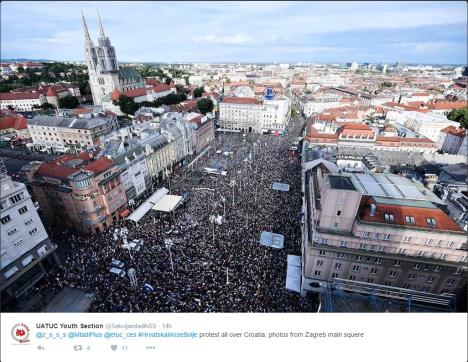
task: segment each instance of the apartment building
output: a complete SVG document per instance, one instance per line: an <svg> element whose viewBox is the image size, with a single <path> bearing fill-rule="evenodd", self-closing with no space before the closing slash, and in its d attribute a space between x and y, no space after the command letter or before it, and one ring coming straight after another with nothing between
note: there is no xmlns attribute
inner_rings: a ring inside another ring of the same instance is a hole
<svg viewBox="0 0 468 362"><path fill-rule="evenodd" d="M0 289L2 298L2 307L8 304L23 301L34 286L45 274L48 263L52 262L52 258L56 245L51 242L27 190L24 184L13 181L7 174L7 170L1 161L0 166L1 199L0 216L1 224Z"/></svg>
<svg viewBox="0 0 468 362"><path fill-rule="evenodd" d="M100 145L100 136L109 133L118 128L118 123L116 115L108 112L108 113L91 114L91 118L74 117L65 114L61 116L53 116L37 115L28 121L28 130L32 141L33 147L40 149L48 149L56 151L64 152L72 150L80 150L95 147Z"/></svg>
<svg viewBox="0 0 468 362"><path fill-rule="evenodd" d="M124 185L121 176L122 171L117 164L105 156L99 157L97 151L89 153L85 151L74 155L68 154L46 163L32 162L25 168L26 174L41 208L44 217L50 224L54 224L75 229L88 234L102 231L123 215L127 208L127 200Z"/></svg>
<svg viewBox="0 0 468 362"><path fill-rule="evenodd" d="M33 111L35 106L40 106L47 102L46 96L39 92L9 92L5 93L0 93L0 109L12 108L17 111Z"/></svg>
<svg viewBox="0 0 468 362"><path fill-rule="evenodd" d="M284 130L290 119L290 102L288 98L283 99L267 100L262 101L255 98L235 97L225 97L219 106L220 114L220 124L221 128L244 132L264 133L273 131Z"/></svg>
<svg viewBox="0 0 468 362"><path fill-rule="evenodd" d="M303 199L302 280L301 291L303 295L308 291L320 291L336 278L376 285L383 285L436 294L455 293L465 286L468 254L466 235L459 225L449 218L435 201L434 197L422 192L412 181L404 177L391 174L353 173L339 173L336 165L325 160L315 160L303 164Z"/></svg>

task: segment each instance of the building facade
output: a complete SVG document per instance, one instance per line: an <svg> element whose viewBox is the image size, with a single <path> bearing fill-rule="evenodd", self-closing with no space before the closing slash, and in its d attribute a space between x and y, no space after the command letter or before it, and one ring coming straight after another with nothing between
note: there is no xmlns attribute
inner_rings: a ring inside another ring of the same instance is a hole
<svg viewBox="0 0 468 362"><path fill-rule="evenodd" d="M10 92L6 93L0 93L0 109L4 109L11 108L17 111L30 111L34 110L34 107L38 107L47 102L46 96L44 94L37 92Z"/></svg>
<svg viewBox="0 0 468 362"><path fill-rule="evenodd" d="M127 208L127 200L120 168L107 157L99 157L97 152L85 152L74 155L68 154L47 163L33 162L24 169L46 220L52 225L57 224L61 226L75 229L87 234L103 231L117 220Z"/></svg>
<svg viewBox="0 0 468 362"><path fill-rule="evenodd" d="M1 225L1 253L0 262L1 266L0 283L0 289L2 296L2 306L24 300L31 289L44 276L47 267L45 264L52 262L51 258L56 247L50 240L28 192L25 185L11 180L7 173L3 163L0 163L1 201L0 215Z"/></svg>
<svg viewBox="0 0 468 362"><path fill-rule="evenodd" d="M344 279L376 285L382 285L435 294L456 293L466 285L467 253L466 233L424 194L420 192L412 182L404 177L388 174L357 174L337 173L336 165L322 160L315 160L304 165L303 180L304 203L303 236L303 277L301 290L303 294L308 290L321 291L332 279Z"/></svg>

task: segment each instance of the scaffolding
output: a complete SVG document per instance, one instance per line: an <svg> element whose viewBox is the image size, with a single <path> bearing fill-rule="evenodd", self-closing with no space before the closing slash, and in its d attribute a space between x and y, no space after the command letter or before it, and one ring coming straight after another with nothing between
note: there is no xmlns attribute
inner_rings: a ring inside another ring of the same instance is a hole
<svg viewBox="0 0 468 362"><path fill-rule="evenodd" d="M320 296L321 308L321 312L431 312L450 312L455 310L455 296L452 294L435 294L400 288L337 278L327 284L327 286Z"/></svg>

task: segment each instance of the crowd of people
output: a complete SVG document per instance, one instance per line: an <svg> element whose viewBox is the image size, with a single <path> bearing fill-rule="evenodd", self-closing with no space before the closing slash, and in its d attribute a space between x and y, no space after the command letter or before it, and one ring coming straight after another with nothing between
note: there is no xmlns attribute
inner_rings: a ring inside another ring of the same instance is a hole
<svg viewBox="0 0 468 362"><path fill-rule="evenodd" d="M66 286L92 291L95 295L89 311L94 312L315 312L317 308L316 300L305 298L285 288L287 261L287 254L300 255L301 172L299 157L291 157L288 149L299 134L303 124L297 119L287 130L286 136L243 134L218 134L210 155L202 157L194 168L184 167L176 171L164 186L170 189L171 194L181 195L186 192L190 193L189 199L173 213L165 214L150 211L137 225L130 221L122 221L102 233L91 236L71 236L68 241L68 251L61 267L50 272L46 280L50 289L57 291ZM214 163L225 163L227 175L204 175L201 184L193 183L192 173ZM262 230L285 235L284 249L269 248L259 243ZM128 276L121 277L108 272L113 259L122 261L124 271L133 268L136 272L136 285L132 285ZM128 229L128 242L137 239L142 241L139 251L124 249L122 239L114 237L115 230L124 226ZM289 184L289 192L272 190L273 181ZM229 157L221 152L232 152Z"/></svg>

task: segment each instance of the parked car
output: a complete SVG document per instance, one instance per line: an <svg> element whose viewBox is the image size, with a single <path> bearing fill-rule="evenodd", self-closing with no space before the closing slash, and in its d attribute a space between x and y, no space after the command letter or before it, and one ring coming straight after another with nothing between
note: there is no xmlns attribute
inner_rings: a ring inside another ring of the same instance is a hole
<svg viewBox="0 0 468 362"><path fill-rule="evenodd" d="M124 270L123 270L119 268L113 267L109 269L109 272L116 275L120 277L125 277L126 274Z"/></svg>

